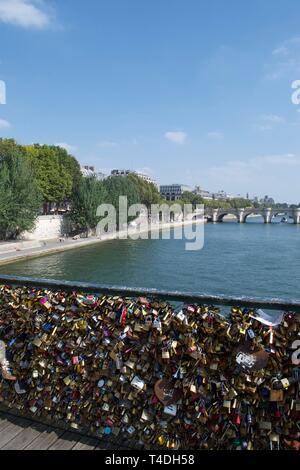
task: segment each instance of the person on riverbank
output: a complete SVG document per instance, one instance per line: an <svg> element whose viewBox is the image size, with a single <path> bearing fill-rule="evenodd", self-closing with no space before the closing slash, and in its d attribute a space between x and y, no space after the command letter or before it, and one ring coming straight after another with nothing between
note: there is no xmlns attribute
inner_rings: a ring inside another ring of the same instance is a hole
<svg viewBox="0 0 300 470"><path fill-rule="evenodd" d="M7 360L6 353L6 344L2 341L0 339L0 361L1 373L4 380L8 380L15 381L16 377L12 375L10 368L9 361Z"/></svg>

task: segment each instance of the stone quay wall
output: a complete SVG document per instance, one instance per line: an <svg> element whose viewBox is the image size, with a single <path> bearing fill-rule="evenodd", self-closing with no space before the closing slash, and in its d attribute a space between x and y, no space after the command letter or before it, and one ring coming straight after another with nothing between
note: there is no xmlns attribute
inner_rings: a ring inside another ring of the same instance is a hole
<svg viewBox="0 0 300 470"><path fill-rule="evenodd" d="M32 231L28 232L29 231L23 232L20 238L23 240L29 240L36 241L45 240L56 239L62 236L66 233L68 233L71 227L70 221L68 216L60 215L47 215L45 216L39 216L36 221L35 227Z"/></svg>

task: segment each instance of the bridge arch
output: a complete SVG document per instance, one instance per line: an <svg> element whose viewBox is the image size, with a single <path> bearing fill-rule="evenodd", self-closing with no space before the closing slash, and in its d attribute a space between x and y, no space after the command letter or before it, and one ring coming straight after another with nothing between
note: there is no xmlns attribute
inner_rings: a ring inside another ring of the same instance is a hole
<svg viewBox="0 0 300 470"><path fill-rule="evenodd" d="M225 211L219 211L218 215L217 216L217 222L223 222L224 217L229 216L234 216L234 217L238 223L239 219L237 212L233 210L227 210Z"/></svg>
<svg viewBox="0 0 300 470"><path fill-rule="evenodd" d="M276 211L272 212L271 222L274 218L281 216L291 220L295 223L296 223L294 213L288 210L279 210L281 211Z"/></svg>
<svg viewBox="0 0 300 470"><path fill-rule="evenodd" d="M249 216L258 215L262 217L264 223L266 223L266 216L264 212L260 210L252 209L254 210L248 211L244 214L242 222L245 223L247 222L247 219Z"/></svg>

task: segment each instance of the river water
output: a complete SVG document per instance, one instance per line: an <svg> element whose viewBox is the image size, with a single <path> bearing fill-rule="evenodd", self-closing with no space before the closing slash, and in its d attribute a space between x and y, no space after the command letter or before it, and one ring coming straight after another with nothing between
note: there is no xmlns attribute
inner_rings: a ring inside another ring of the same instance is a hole
<svg viewBox="0 0 300 470"><path fill-rule="evenodd" d="M258 219L253 219L245 224L226 222L218 224L206 224L204 230L204 248L199 251L185 251L186 240L114 240L87 247L16 263L0 267L0 273L13 275L96 282L106 284L176 290L212 294L245 295L260 297L280 297L288 299L300 300L300 225L276 223L265 225Z"/></svg>

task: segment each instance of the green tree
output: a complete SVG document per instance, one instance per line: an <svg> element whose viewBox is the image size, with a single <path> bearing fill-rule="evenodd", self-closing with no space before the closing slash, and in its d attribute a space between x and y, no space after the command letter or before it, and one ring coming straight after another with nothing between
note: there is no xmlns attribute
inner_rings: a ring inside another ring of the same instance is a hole
<svg viewBox="0 0 300 470"><path fill-rule="evenodd" d="M104 186L107 192L107 201L113 205L116 210L117 218L117 228L119 228L119 196L126 196L127 198L128 207L141 202L141 194L138 187L136 182L129 176L124 177L122 176L113 176L104 180ZM129 222L135 218L133 217L128 217L126 222Z"/></svg>
<svg viewBox="0 0 300 470"><path fill-rule="evenodd" d="M184 204L192 204L193 208L195 209L197 205L205 204L206 202L202 197L192 192L189 192L187 191L182 194L181 202Z"/></svg>
<svg viewBox="0 0 300 470"><path fill-rule="evenodd" d="M97 180L94 176L87 178L81 178L73 189L71 197L72 208L71 217L78 230L86 232L86 236L87 236L94 231L100 219L97 215L97 210L98 206L107 201L107 192L102 182Z"/></svg>
<svg viewBox="0 0 300 470"><path fill-rule="evenodd" d="M230 199L229 202L231 206L232 207L237 209L242 208L253 207L253 206L252 202L247 199L243 198L232 198L234 199Z"/></svg>
<svg viewBox="0 0 300 470"><path fill-rule="evenodd" d="M229 202L230 201L224 200L205 200L205 205L206 207L215 208L221 208L228 209L232 207Z"/></svg>
<svg viewBox="0 0 300 470"><path fill-rule="evenodd" d="M36 218L38 215L42 200L35 180L33 171L29 163L25 158L23 148L11 139L0 139L0 239L14 239L24 231L33 229Z"/></svg>
<svg viewBox="0 0 300 470"><path fill-rule="evenodd" d="M151 204L157 204L161 202L161 197L159 192L155 185L147 182L133 173L127 176L112 176L103 181L108 194L108 202L112 204L116 208L117 216L117 227L119 220L119 196L126 196L127 198L128 207L135 204L143 204L147 209L150 214ZM127 222L133 221L135 217L128 217Z"/></svg>
<svg viewBox="0 0 300 470"><path fill-rule="evenodd" d="M140 197L141 195L139 189L135 183L130 176L122 177L124 176L113 176L104 180L104 185L107 191L108 195L108 200L115 208L119 208L119 196L127 196L129 206L137 203L141 202Z"/></svg>
<svg viewBox="0 0 300 470"><path fill-rule="evenodd" d="M138 199L138 201L146 206L149 211L152 204L159 204L162 200L160 193L155 185L146 181L137 175L131 173L128 177L129 184L132 184L135 189Z"/></svg>
<svg viewBox="0 0 300 470"><path fill-rule="evenodd" d="M56 146L34 144L25 148L26 155L33 167L37 181L38 186L42 194L44 204L55 203L58 209L62 202L66 202L70 199L73 189L77 185L81 178L80 165L74 157L68 154L66 150Z"/></svg>

